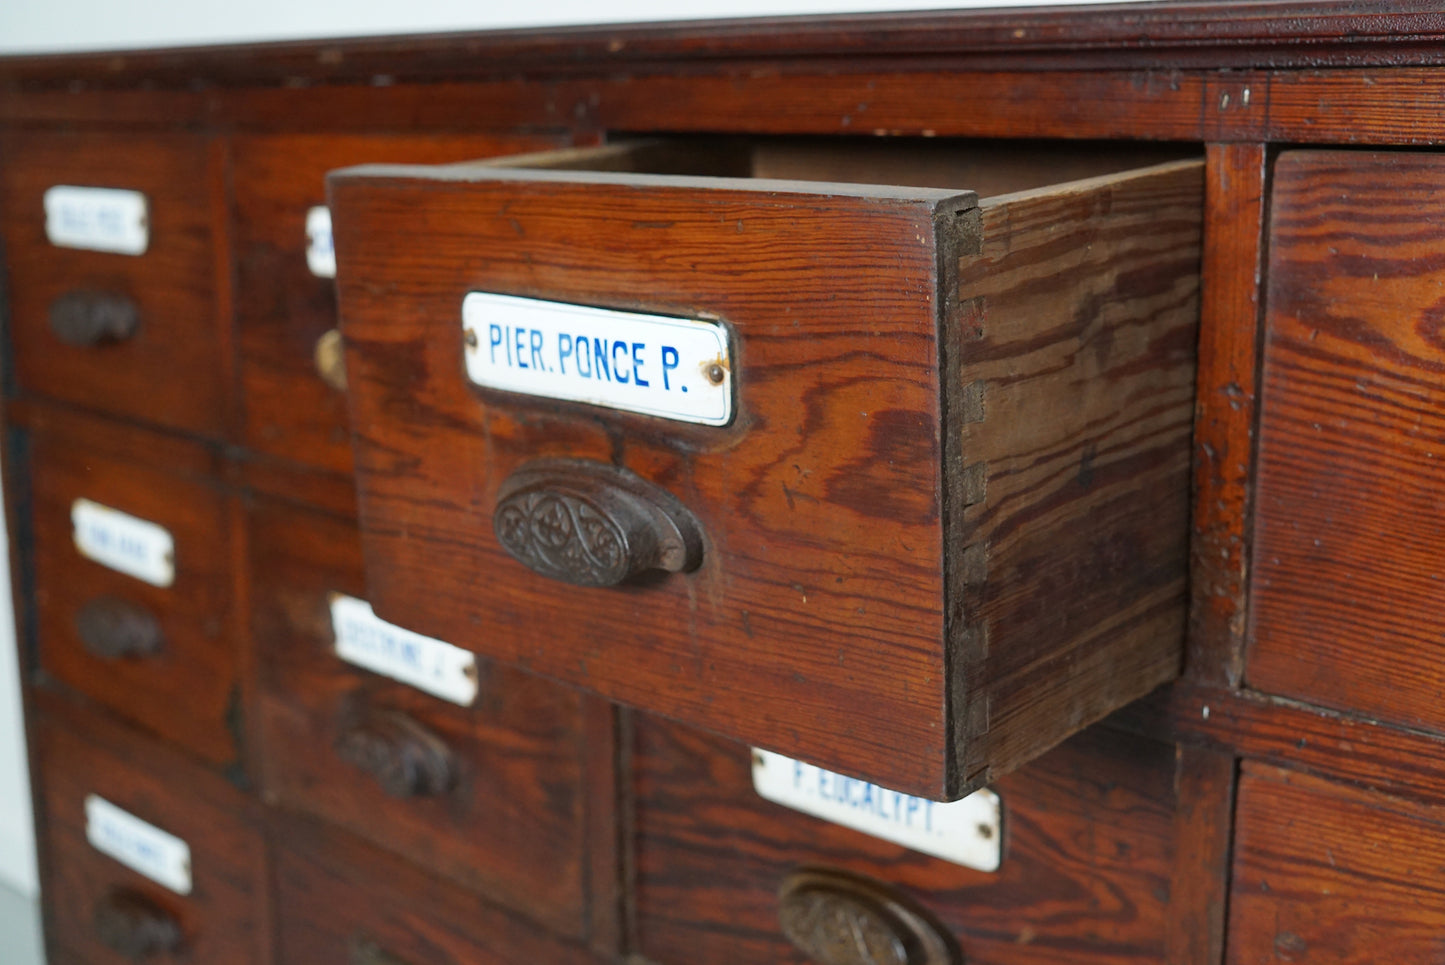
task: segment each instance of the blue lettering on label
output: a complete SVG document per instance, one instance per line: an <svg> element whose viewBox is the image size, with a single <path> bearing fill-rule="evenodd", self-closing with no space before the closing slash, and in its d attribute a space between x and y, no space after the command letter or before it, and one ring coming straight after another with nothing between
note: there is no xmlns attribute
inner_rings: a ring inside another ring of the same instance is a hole
<svg viewBox="0 0 1445 965"><path fill-rule="evenodd" d="M932 833L934 802L874 785L868 782L838 774L794 760L793 765L793 786L806 794L813 794L825 801L843 805L854 810L867 813L908 829L922 828L925 832Z"/></svg>
<svg viewBox="0 0 1445 965"><path fill-rule="evenodd" d="M689 391L679 378L680 354L678 347L558 332L554 342L549 342L543 330L488 323L486 351L490 364L510 369L554 373L579 379L633 386L649 390L655 383L655 372L660 372L664 391Z"/></svg>

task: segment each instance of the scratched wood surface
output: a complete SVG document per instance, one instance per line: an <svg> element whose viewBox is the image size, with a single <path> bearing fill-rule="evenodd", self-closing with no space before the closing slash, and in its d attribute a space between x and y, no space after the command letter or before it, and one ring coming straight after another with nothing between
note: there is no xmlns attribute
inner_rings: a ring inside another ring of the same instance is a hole
<svg viewBox="0 0 1445 965"><path fill-rule="evenodd" d="M1403 965L1427 965L1441 961L1445 903L1438 872L1445 859L1445 811L1258 764L1245 763L1240 783L1227 965L1272 965L1283 961L1311 965L1371 965L1386 961Z"/></svg>
<svg viewBox="0 0 1445 965"><path fill-rule="evenodd" d="M804 963L778 929L777 889L788 872L801 865L837 868L881 879L919 902L956 936L968 962L977 965L1040 965L1068 962L1206 964L1205 945L1172 947L1181 957L1166 958L1176 860L1182 851L1181 835L1198 833L1180 821L1173 746L1096 729L1082 734L995 785L1003 805L1003 863L996 874L968 869L769 803L753 791L748 748L640 714L635 719L636 949L649 959L670 965L750 962Z"/></svg>
<svg viewBox="0 0 1445 965"><path fill-rule="evenodd" d="M267 965L270 961L268 910L270 901L267 851L254 813L246 797L219 776L188 761L169 746L143 738L113 721L77 706L73 699L35 690L32 700L37 812L42 827L41 850L48 940L53 962L95 965L126 965L133 960L116 953L99 940L92 916L115 889L137 893L178 921L185 942L177 953L148 956L145 961L159 963L203 962L218 965ZM92 793L186 842L191 852L192 894L181 897L92 848L86 838L85 798Z"/></svg>
<svg viewBox="0 0 1445 965"><path fill-rule="evenodd" d="M955 397L950 414L949 520L952 668L961 785L970 790L1014 769L1077 730L1178 675L1183 641L1188 543L1190 446L1197 333L1202 167L1198 162L1181 162L988 200L982 207L982 250L962 256L957 279L961 316L948 375Z"/></svg>
<svg viewBox="0 0 1445 965"><path fill-rule="evenodd" d="M1246 674L1252 687L1415 728L1445 729L1445 641L1437 631L1445 617L1445 570L1437 549L1445 539L1445 447L1444 344L1441 339L1442 263L1445 159L1438 155L1360 152L1285 153L1276 165L1271 227L1257 505L1253 624Z"/></svg>
<svg viewBox="0 0 1445 965"><path fill-rule="evenodd" d="M214 142L197 135L159 134L149 137L64 133L7 133L0 148L0 223L8 266L11 356L20 385L30 391L93 409L218 438L226 433L229 402L227 340L217 317L211 178L220 170ZM55 184L119 188L143 192L149 201L149 248L139 257L51 246L45 234L44 192ZM140 326L130 339L109 344L79 347L62 343L49 328L51 301L71 291L112 293L128 297L139 309Z"/></svg>
<svg viewBox="0 0 1445 965"><path fill-rule="evenodd" d="M268 824L276 856L277 965L346 965L574 965L604 961L539 929L530 922L493 905L481 902L471 893L323 823L287 815Z"/></svg>
<svg viewBox="0 0 1445 965"><path fill-rule="evenodd" d="M350 473L352 463L345 393L320 380L313 357L317 340L338 325L333 281L314 276L307 266L305 225L308 209L325 203L325 173L331 169L369 162L442 163L545 148L561 143L558 137L495 134L462 136L253 136L230 139L233 229L236 282L235 316L244 420L241 440L251 451L340 473Z"/></svg>
<svg viewBox="0 0 1445 965"><path fill-rule="evenodd" d="M932 797L955 795L1009 769L1178 671L1200 182L1198 165L1184 164L1000 200L983 214L984 252L955 273L959 253L979 244L969 198L905 188L806 189L780 182L667 184L629 176L372 168L332 180L370 586L381 614L646 708ZM472 390L462 378L456 303L474 289L726 320L738 335L739 417L716 431ZM561 454L621 464L673 490L701 519L709 541L699 573L624 590L573 589L534 576L499 551L488 522L499 483L525 460ZM965 375L997 417L945 430L943 405L968 420ZM416 232L423 221L432 240L424 252L367 241ZM941 330L962 333L946 384L936 341ZM1055 596L1051 617L1024 601L1035 590ZM994 495L966 495L965 467ZM965 623L943 621L975 589Z"/></svg>
<svg viewBox="0 0 1445 965"><path fill-rule="evenodd" d="M41 669L146 729L217 765L238 766L241 701L240 645L231 622L232 591L227 489L208 473L221 474L221 461L201 447L139 429L55 413L41 407L32 410L29 452L38 663ZM175 544L175 583L169 587L156 587L81 556L73 542L72 504L81 497L164 527ZM144 609L158 624L164 637L160 650L152 655L105 656L87 649L76 622L85 606L108 599Z"/></svg>
<svg viewBox="0 0 1445 965"><path fill-rule="evenodd" d="M566 935L585 936L588 899L588 817L594 806L611 815L609 800L589 801L584 792L584 697L514 669L481 663L478 702L466 709L342 662L336 653L328 599L338 593L366 599L359 537L352 522L292 509L272 500L256 499L248 516L252 605L251 632L256 652L262 796L270 803L320 817ZM337 755L338 740L373 714L400 712L441 740L453 755L455 776L452 788L435 796L398 799L388 794L374 777Z"/></svg>

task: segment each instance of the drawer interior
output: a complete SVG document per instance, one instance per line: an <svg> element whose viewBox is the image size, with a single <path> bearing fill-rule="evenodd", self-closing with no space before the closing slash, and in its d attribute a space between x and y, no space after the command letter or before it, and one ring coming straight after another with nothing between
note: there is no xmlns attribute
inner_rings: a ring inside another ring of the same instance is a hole
<svg viewBox="0 0 1445 965"><path fill-rule="evenodd" d="M984 197L1013 193L1195 157L1200 153L1196 145L1162 143L1076 142L1061 151L1056 143L1037 141L989 141L925 138L711 138L683 137L622 140L604 146L515 155L475 163L483 167L787 180L971 190Z"/></svg>

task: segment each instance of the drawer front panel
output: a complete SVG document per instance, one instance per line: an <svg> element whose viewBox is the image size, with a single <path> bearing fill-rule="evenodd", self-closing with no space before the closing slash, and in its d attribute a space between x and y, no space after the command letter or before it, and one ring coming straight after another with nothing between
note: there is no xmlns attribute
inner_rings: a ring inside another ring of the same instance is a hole
<svg viewBox="0 0 1445 965"><path fill-rule="evenodd" d="M1233 882L1230 900L1229 965L1293 962L1303 965L1370 965L1384 961L1406 965L1427 965L1441 960L1441 929L1445 922L1445 894L1439 884L1439 869L1445 862L1445 811L1266 766L1245 763L1239 789Z"/></svg>
<svg viewBox="0 0 1445 965"><path fill-rule="evenodd" d="M638 717L636 729L637 923L639 951L652 961L693 965L750 961L806 964L810 960L791 945L780 929L779 887L799 868L838 870L880 881L917 904L957 941L969 965L1072 962L1123 963L1165 962L1171 883L1177 843L1174 750L1170 746L1095 729L1080 735L995 786L1003 805L1003 857L996 874L966 869L769 803L753 793L748 749L650 718Z"/></svg>
<svg viewBox="0 0 1445 965"><path fill-rule="evenodd" d="M1445 473L1438 442L1445 434L1445 349L1439 337L1440 252L1445 246L1445 155L1337 152L1288 152L1276 164L1271 234L1251 640L1246 674L1253 687L1411 727L1445 730L1440 694L1445 685L1445 597L1438 549L1445 541Z"/></svg>
<svg viewBox="0 0 1445 965"><path fill-rule="evenodd" d="M554 939L524 919L477 901L473 895L344 834L315 823L286 818L272 822L276 832L278 965L529 965L570 965L593 961L581 948Z"/></svg>
<svg viewBox="0 0 1445 965"><path fill-rule="evenodd" d="M473 707L461 707L342 662L334 652L330 595L364 596L358 535L353 524L259 501L251 514L250 538L253 585L252 629L258 653L262 786L268 801L316 815L565 933L581 934L585 909L585 824L583 696L517 670L479 662L479 694ZM396 780L395 766L420 767L413 777Z"/></svg>
<svg viewBox="0 0 1445 965"><path fill-rule="evenodd" d="M245 816L243 796L218 776L181 759L175 752L49 696L39 696L35 705L51 710L32 717L38 785L37 805L42 823L41 854L51 947L94 965L124 965L129 962L203 962L218 965L262 965L269 961L266 921L266 851L261 834ZM87 800L96 797L183 842L189 848L189 894L181 895L96 849L87 839Z"/></svg>
<svg viewBox="0 0 1445 965"><path fill-rule="evenodd" d="M561 139L542 135L438 136L295 135L239 137L232 140L233 236L236 255L236 308L245 423L243 441L254 451L342 473L350 473L352 461L344 385L344 366L340 366L339 343L332 347L322 343L338 326L333 280L315 275L308 265L308 211L325 203L325 173L332 169L365 162L438 163L555 147Z"/></svg>
<svg viewBox="0 0 1445 965"><path fill-rule="evenodd" d="M37 619L40 666L51 675L141 726L216 764L233 764L239 753L234 729L240 704L239 653L232 624L227 495L215 484L161 463L141 465L112 450L102 452L88 446L85 437L39 431L31 437ZM174 543L174 583L159 587L81 555L74 539L73 509L77 500L88 500L161 528ZM144 460L145 434L108 426L101 428L120 450L133 441L135 459Z"/></svg>
<svg viewBox="0 0 1445 965"><path fill-rule="evenodd" d="M1198 166L1180 164L979 205L968 191L497 168L363 168L331 179L370 593L380 615L619 700L926 797L954 796L1008 770L1177 672L1181 637L1200 182ZM732 338L728 353L706 365L736 389L734 422L719 428L481 388L463 376L465 353L525 348L518 361L555 370L567 363L536 330L462 333L461 301L471 291L721 323ZM577 532L562 561L609 555L584 537L599 516L620 546L680 544L679 557L622 586L596 587L597 571L556 565L538 545ZM376 241L404 235L422 240L412 248ZM650 509L601 509L636 497ZM668 515L655 534L636 520Z"/></svg>
<svg viewBox="0 0 1445 965"><path fill-rule="evenodd" d="M28 133L8 136L0 176L0 228L4 231L11 311L10 336L19 383L30 391L94 409L201 434L220 437L226 429L228 372L216 310L212 182L219 183L218 147L203 137L187 135L118 136ZM44 195L56 185L126 189L145 195L149 236L147 250L138 255L60 247L47 240Z"/></svg>

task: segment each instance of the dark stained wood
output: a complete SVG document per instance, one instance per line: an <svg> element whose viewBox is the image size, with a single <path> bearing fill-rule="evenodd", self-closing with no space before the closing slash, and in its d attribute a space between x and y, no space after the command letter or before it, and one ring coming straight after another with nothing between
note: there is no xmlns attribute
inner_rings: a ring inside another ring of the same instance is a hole
<svg viewBox="0 0 1445 965"><path fill-rule="evenodd" d="M585 937L588 928L589 814L584 757L588 749L582 696L516 670L481 662L481 692L474 707L463 708L348 665L336 657L328 600L336 592L365 599L358 534L353 524L257 500L249 515L250 567L261 739L261 789L266 802L312 814L393 851L565 935ZM429 793L398 798L337 747L356 727L398 714L444 747L451 760L452 780Z"/></svg>
<svg viewBox="0 0 1445 965"><path fill-rule="evenodd" d="M0 178L0 218L9 270L10 334L17 381L27 390L97 410L213 437L225 434L229 393L227 346L218 325L211 198L212 163L207 139L186 134L137 137L30 134L6 136ZM149 200L150 243L146 253L136 256L61 248L50 244L45 235L44 191L59 184L141 190ZM136 333L126 340L96 346L69 346L51 331L49 317L52 302L73 291L92 291L126 297L136 305L141 319Z"/></svg>
<svg viewBox="0 0 1445 965"><path fill-rule="evenodd" d="M271 960L264 907L268 901L267 852L249 801L217 775L186 760L173 749L141 737L58 696L35 690L32 695L37 808L47 828L43 840L48 940L58 962L83 961L91 965L127 965L129 960L105 947L95 929L94 913L118 890L143 899L178 922L183 938L178 954L147 957L147 963L204 962L219 965L265 965ZM191 850L193 892L180 897L92 848L86 839L85 798L93 793L185 841Z"/></svg>
<svg viewBox="0 0 1445 965"><path fill-rule="evenodd" d="M1445 157L1436 154L1293 152L1281 156L1275 170L1270 242L1251 640L1246 673L1251 687L1410 727L1445 731L1445 642L1437 630L1445 619L1445 566L1437 549L1445 539L1445 456L1439 444L1445 433L1445 345L1442 341L1441 303Z"/></svg>
<svg viewBox="0 0 1445 965"><path fill-rule="evenodd" d="M1175 753L1176 820L1175 827L1176 848L1170 892L1170 913L1166 933L1166 960L1173 965L1219 965L1223 960L1234 810L1237 762L1231 754L1180 744Z"/></svg>
<svg viewBox="0 0 1445 965"><path fill-rule="evenodd" d="M492 905L480 902L471 894L408 863L319 822L278 814L270 823L276 855L276 897L279 910L277 965L346 965L392 961L412 965L574 965L597 961L580 948L545 934L529 922ZM356 950L368 946L387 958L356 958Z"/></svg>
<svg viewBox="0 0 1445 965"><path fill-rule="evenodd" d="M587 803L587 857L588 943L593 952L604 958L616 958L625 952L626 909L630 892L625 873L631 842L626 815L630 757L624 754L624 741L628 740L620 719L621 709L601 699L588 697L583 704L584 722L583 788Z"/></svg>
<svg viewBox="0 0 1445 965"><path fill-rule="evenodd" d="M317 340L338 325L333 281L314 276L307 268L305 224L308 209L325 203L325 173L332 169L366 162L442 163L557 146L559 138L496 134L463 136L332 136L242 137L231 140L233 175L233 229L236 251L236 312L244 414L243 443L254 452L339 473L352 471L345 393L326 384L319 376L314 358Z"/></svg>
<svg viewBox="0 0 1445 965"><path fill-rule="evenodd" d="M52 418L56 429L37 428L30 439L36 613L40 668L130 720L218 766L239 763L237 720L241 707L239 644L230 621L232 597L226 490L216 482L186 472L212 463L207 454L176 440L86 419L76 419ZM175 542L175 583L170 587L156 587L82 557L73 543L72 503L83 497L167 528ZM143 656L105 657L88 648L76 620L97 600L112 600L142 608L157 621L165 642L158 653ZM184 451L178 472L155 454L175 449ZM110 446L88 444L95 434L109 438Z"/></svg>
<svg viewBox="0 0 1445 965"><path fill-rule="evenodd" d="M1201 270L1201 315L1194 436L1194 533L1191 548L1191 614L1186 670L1191 679L1236 686L1242 675L1246 583L1249 559L1248 530L1256 419L1259 299L1265 224L1266 149L1259 144L1227 144L1209 146L1205 203L1205 242Z"/></svg>
<svg viewBox="0 0 1445 965"><path fill-rule="evenodd" d="M11 86L64 87L78 79L97 87L146 84L185 89L202 76L213 85L275 85L312 79L367 83L376 78L495 76L644 68L655 73L718 60L748 63L794 60L856 61L951 57L995 68L1018 63L1048 69L1063 61L1169 67L1196 64L1216 66L1439 62L1445 23L1435 5L1411 0L1371 4L1257 1L1227 5L1200 2L1119 5L1057 11L995 10L821 16L512 30L422 37L394 37L241 45L227 47L10 57L0 71L0 79Z"/></svg>
<svg viewBox="0 0 1445 965"><path fill-rule="evenodd" d="M1201 169L1184 163L1003 198L974 213L971 197L923 189L830 186L811 193L800 182L685 181L492 167L355 169L331 181L371 591L379 612L395 621L629 702L929 797L956 796L1015 766L1177 673L1181 636ZM729 428L710 429L472 390L463 377L457 306L470 289L727 320L739 340L739 415ZM487 525L504 481L523 462L558 456L617 463L672 492L701 522L707 541L698 572L623 590L571 589L527 572L504 553ZM366 240L404 236L435 239L413 249ZM991 417L978 421L966 401L979 394ZM1032 592L1053 597L1051 612L1030 604Z"/></svg>
<svg viewBox="0 0 1445 965"><path fill-rule="evenodd" d="M804 963L778 928L777 889L798 866L834 868L884 881L928 911L956 937L970 965L1023 965L1027 963L1203 963L1204 957L1166 958L1172 884L1181 848L1174 748L1133 736L1090 730L997 784L1003 807L1004 849L1001 869L991 874L955 865L771 804L752 789L749 749L642 715L636 715L637 877L637 952L665 965L747 962Z"/></svg>
<svg viewBox="0 0 1445 965"><path fill-rule="evenodd" d="M1229 965L1295 962L1316 965L1370 965L1384 961L1406 965L1424 965L1440 961L1445 904L1437 870L1445 860L1445 811L1357 790L1265 766L1247 763L1241 775L1233 895L1230 914Z"/></svg>
<svg viewBox="0 0 1445 965"><path fill-rule="evenodd" d="M1166 689L1111 717L1110 723L1138 733L1158 736L1306 771L1431 803L1445 803L1445 780L1434 763L1445 750L1445 743L1439 736L1386 724L1277 697L1236 690L1178 685Z"/></svg>

